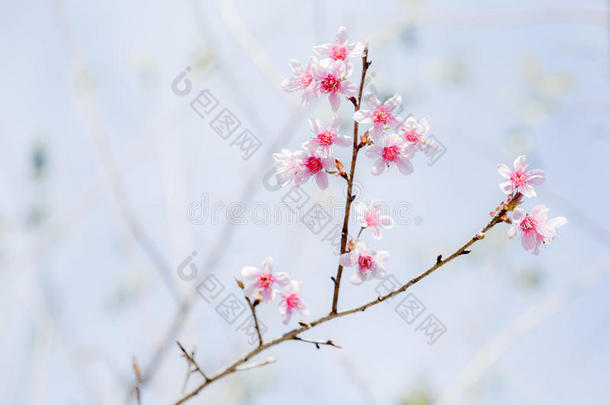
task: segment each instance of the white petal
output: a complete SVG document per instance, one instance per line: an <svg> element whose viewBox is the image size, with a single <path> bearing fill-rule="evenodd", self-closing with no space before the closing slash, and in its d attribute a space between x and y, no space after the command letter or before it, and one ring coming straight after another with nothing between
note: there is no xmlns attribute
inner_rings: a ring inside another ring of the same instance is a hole
<svg viewBox="0 0 610 405"><path fill-rule="evenodd" d="M251 266L246 266L241 269L241 273L243 278L247 279L251 279L256 277L259 273L259 271L257 267Z"/></svg>
<svg viewBox="0 0 610 405"><path fill-rule="evenodd" d="M524 171L526 170L528 166L527 159L525 155L519 155L515 160L513 164L514 170L520 170Z"/></svg>
<svg viewBox="0 0 610 405"><path fill-rule="evenodd" d="M498 173L503 177L507 179L509 179L511 174L511 170L510 169L506 164L502 163L498 163L497 168Z"/></svg>

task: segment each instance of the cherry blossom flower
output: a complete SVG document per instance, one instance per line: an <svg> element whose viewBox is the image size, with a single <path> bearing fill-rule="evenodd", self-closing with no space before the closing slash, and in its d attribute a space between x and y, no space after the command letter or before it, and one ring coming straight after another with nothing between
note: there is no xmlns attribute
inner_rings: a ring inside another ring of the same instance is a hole
<svg viewBox="0 0 610 405"><path fill-rule="evenodd" d="M374 175L379 175L383 172L385 168L395 164L403 174L407 175L413 173L413 166L410 160L413 156L416 149L410 145L406 145L402 137L395 133L383 138L383 145L374 144L368 147L365 152L366 156L372 159L377 159L372 168L371 173Z"/></svg>
<svg viewBox="0 0 610 405"><path fill-rule="evenodd" d="M389 228L393 227L394 223L393 219L386 215L383 216L381 202L379 201L372 201L368 208L363 202L357 201L353 205L357 213L357 221L360 226L364 228L369 228L374 239L381 239L381 228L389 229Z"/></svg>
<svg viewBox="0 0 610 405"><path fill-rule="evenodd" d="M395 113L402 101L401 95L396 94L387 100L382 104L374 93L369 93L363 98L365 109L354 112L353 116L354 120L361 124L373 124L372 129L370 129L369 134L373 140L377 141L383 133L384 129L396 128L402 122Z"/></svg>
<svg viewBox="0 0 610 405"><path fill-rule="evenodd" d="M305 143L303 147L311 152L317 152L320 157L325 159L332 158L332 146L335 144L342 146L348 146L352 145L352 139L347 136L337 134L337 132L340 127L341 121L337 115L333 120L330 126L326 127L322 127L318 119L310 119L309 121L314 137Z"/></svg>
<svg viewBox="0 0 610 405"><path fill-rule="evenodd" d="M565 217L557 217L547 220L548 211L548 207L541 205L537 205L532 209L531 214L527 214L525 210L519 207L515 208L512 217L513 224L508 231L508 238L513 239L517 234L521 234L522 245L525 250L535 255L539 254L542 245L551 243L554 238L557 227L564 225L568 222Z"/></svg>
<svg viewBox="0 0 610 405"><path fill-rule="evenodd" d="M357 89L355 85L346 79L346 65L338 60L326 67L318 63L312 64L312 70L313 76L316 81L315 89L320 94L328 94L330 103L333 111L337 111L339 107L342 95L347 97L356 95Z"/></svg>
<svg viewBox="0 0 610 405"><path fill-rule="evenodd" d="M284 148L280 153L274 153L273 156L276 162L276 178L279 185L284 186L294 180L295 185L299 185L307 180L305 167L304 163L308 156L305 151L292 152Z"/></svg>
<svg viewBox="0 0 610 405"><path fill-rule="evenodd" d="M420 149L424 148L425 142L425 134L429 131L430 125L430 118L428 117L423 118L418 121L414 116L409 116L399 128L399 132L403 137L405 141L408 145L412 145Z"/></svg>
<svg viewBox="0 0 610 405"><path fill-rule="evenodd" d="M508 180L500 184L500 187L505 194L509 195L516 191L517 191L529 198L536 196L536 192L531 185L541 185L545 180L546 175L544 171L540 169L534 169L526 172L528 165L526 155L520 155L515 160L513 164L513 168L512 172L507 165L500 163L497 165L497 169L500 175Z"/></svg>
<svg viewBox="0 0 610 405"><path fill-rule="evenodd" d="M322 45L314 46L313 51L322 57L327 57L321 60L320 64L327 66L336 61L339 61L345 64L346 68L346 76L351 76L353 70L353 66L349 59L361 57L364 50L364 45L359 42L347 44L347 31L346 27L340 26L337 31L334 43L327 43Z"/></svg>
<svg viewBox="0 0 610 405"><path fill-rule="evenodd" d="M293 74L293 77L287 78L282 81L282 88L288 92L295 92L303 89L302 100L302 105L307 105L314 98L318 95L315 86L312 71L312 66L317 63L316 57L311 57L308 64L307 68L304 68L302 64L298 61L293 59L288 63Z"/></svg>
<svg viewBox="0 0 610 405"><path fill-rule="evenodd" d="M303 173L304 179L300 184L306 182L311 177L315 177L316 184L323 190L327 188L328 184L328 176L325 170L331 170L335 168L335 161L330 158L322 158L317 152L306 155L303 160Z"/></svg>
<svg viewBox="0 0 610 405"><path fill-rule="evenodd" d="M241 273L245 281L244 293L249 297L253 299L258 299L264 302L269 302L274 298L275 292L274 285L284 287L288 285L290 280L287 274L282 272L272 274L273 261L272 257L267 257L263 263L261 269L253 266L249 266L242 268Z"/></svg>
<svg viewBox="0 0 610 405"><path fill-rule="evenodd" d="M282 316L282 321L285 325L290 321L293 311L297 311L301 313L301 315L307 316L309 313L307 307L301 298L301 291L302 281L291 280L285 292L281 293L281 300L279 304L279 311Z"/></svg>
<svg viewBox="0 0 610 405"><path fill-rule="evenodd" d="M353 250L347 253L342 254L340 258L340 264L345 267L349 267L356 266L350 277L350 281L355 285L359 285L368 278L386 279L386 273L384 263L389 259L389 253L386 251L373 252L365 243L358 241Z"/></svg>

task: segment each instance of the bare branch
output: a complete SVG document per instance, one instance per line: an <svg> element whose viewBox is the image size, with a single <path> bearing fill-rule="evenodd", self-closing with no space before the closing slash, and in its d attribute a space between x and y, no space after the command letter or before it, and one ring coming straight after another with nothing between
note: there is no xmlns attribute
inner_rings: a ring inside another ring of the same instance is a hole
<svg viewBox="0 0 610 405"><path fill-rule="evenodd" d="M342 348L341 346L335 343L330 339L326 340L327 341L319 340L314 340L303 338L296 336L292 339L295 340L313 344L315 345L317 349L320 349L320 345L325 345L332 346L338 348Z"/></svg>
<svg viewBox="0 0 610 405"><path fill-rule="evenodd" d="M142 378L139 365L138 365L136 357L134 355L132 362L133 369L136 377L135 389L136 397L138 405L141 405L141 397L140 390L142 382Z"/></svg>
<svg viewBox="0 0 610 405"><path fill-rule="evenodd" d="M182 352L183 356L186 358L190 365L194 366L194 370L188 371L190 372L197 371L204 379L204 380L208 381L209 379L205 373L202 370L194 358L194 352L191 354L188 353L179 341L176 341L177 344Z"/></svg>
<svg viewBox="0 0 610 405"><path fill-rule="evenodd" d="M463 255L468 248L478 241L482 240L485 233L499 223L504 223L504 217L513 203L519 200L521 196L519 192L495 210L495 214L487 225L453 253L444 260L441 256L437 257L435 264L416 277L412 279L397 289L385 295L376 298L360 306L347 310L339 312L332 312L309 323L300 322L299 327L275 339L263 344L252 350L229 366L207 380L190 393L175 403L178 405L184 403L195 396L211 383L235 372L246 369L243 365L259 353L288 340L303 340L298 335L319 325L327 322L333 319L364 311L369 308L400 294L416 283L425 278L441 267L458 257ZM248 367L250 368L259 366L259 364Z"/></svg>

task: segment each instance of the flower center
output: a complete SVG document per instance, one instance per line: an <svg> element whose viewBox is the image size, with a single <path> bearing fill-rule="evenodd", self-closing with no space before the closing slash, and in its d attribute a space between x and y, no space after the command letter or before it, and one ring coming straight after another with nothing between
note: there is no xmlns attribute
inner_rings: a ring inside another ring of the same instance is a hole
<svg viewBox="0 0 610 405"><path fill-rule="evenodd" d="M365 215L365 220L367 224L367 226L376 226L378 222L378 218L376 212L372 211L367 211Z"/></svg>
<svg viewBox="0 0 610 405"><path fill-rule="evenodd" d="M299 299L298 295L294 293L289 293L291 294L286 294L284 295L285 301L286 303L289 308L294 308L298 307L299 303Z"/></svg>
<svg viewBox="0 0 610 405"><path fill-rule="evenodd" d="M510 178L511 181L515 187L520 187L526 184L527 178L526 174L522 171L518 170L511 173Z"/></svg>
<svg viewBox="0 0 610 405"><path fill-rule="evenodd" d="M323 90L327 93L337 92L339 90L340 82L336 77L331 74L328 74L326 78L322 79L321 84Z"/></svg>
<svg viewBox="0 0 610 405"><path fill-rule="evenodd" d="M299 85L303 88L307 88L311 84L313 80L313 76L312 75L309 71L305 71L298 79Z"/></svg>
<svg viewBox="0 0 610 405"><path fill-rule="evenodd" d="M388 121L390 117L390 113L386 111L382 106L381 108L377 109L373 114L373 120L375 123L385 125Z"/></svg>
<svg viewBox="0 0 610 405"><path fill-rule="evenodd" d="M322 146L330 146L334 143L336 136L331 132L327 130L325 130L318 134L318 143Z"/></svg>
<svg viewBox="0 0 610 405"><path fill-rule="evenodd" d="M322 170L322 164L321 160L317 157L313 156L309 156L306 160L304 164L311 174L315 174Z"/></svg>
<svg viewBox="0 0 610 405"><path fill-rule="evenodd" d="M359 266L361 269L362 270L368 270L372 267L373 263L373 260L371 256L360 256L358 260Z"/></svg>
<svg viewBox="0 0 610 405"><path fill-rule="evenodd" d="M411 129L411 130L405 132L404 136L406 141L410 143L418 143L419 139L419 135L415 129Z"/></svg>
<svg viewBox="0 0 610 405"><path fill-rule="evenodd" d="M536 231L536 222L531 216L527 215L521 222L520 225L520 229L525 233L531 232L532 231Z"/></svg>
<svg viewBox="0 0 610 405"><path fill-rule="evenodd" d="M269 288L272 284L274 281L274 279L271 273L264 273L258 276L258 283L259 287L264 288Z"/></svg>
<svg viewBox="0 0 610 405"><path fill-rule="evenodd" d="M383 159L390 162L395 161L399 154L399 147L396 145L392 145L394 146L384 147L383 150L382 155Z"/></svg>
<svg viewBox="0 0 610 405"><path fill-rule="evenodd" d="M330 53L330 57L334 60L345 60L347 57L347 50L345 47L338 45L334 45L331 50Z"/></svg>

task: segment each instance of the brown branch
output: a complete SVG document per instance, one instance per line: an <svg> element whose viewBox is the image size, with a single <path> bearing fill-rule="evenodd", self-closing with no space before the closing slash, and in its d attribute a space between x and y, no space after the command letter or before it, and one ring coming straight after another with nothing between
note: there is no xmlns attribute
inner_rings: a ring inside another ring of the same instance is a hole
<svg viewBox="0 0 610 405"><path fill-rule="evenodd" d="M351 204L355 198L352 194L352 189L354 178L355 169L358 153L360 149L360 141L358 135L358 122L354 120L353 147L350 171L347 181L347 190L346 203L341 238L341 245L340 254L345 253L346 249L348 233ZM354 105L355 111L359 110L361 105L363 88L367 71L371 63L368 59L368 43L364 48L362 59L362 71L357 102L352 96L351 100ZM331 314L337 313L337 309L340 285L343 270L343 266L339 264L336 275L334 279L334 287Z"/></svg>
<svg viewBox="0 0 610 405"><path fill-rule="evenodd" d="M253 302L252 302L249 297L245 296L245 298L249 306L252 313L253 318L257 335L259 342L259 347L263 345L263 341L256 313L255 306L259 303L258 299Z"/></svg>
<svg viewBox="0 0 610 405"><path fill-rule="evenodd" d="M309 323L300 322L298 327L275 339L263 344L252 350L216 375L211 377L186 396L176 402L176 405L182 404L197 395L210 384L228 375L240 370L243 365L259 353L288 340L298 340L298 335L319 325L327 322L333 319L342 317L364 311L369 308L387 300L403 292L416 283L428 276L436 270L458 257L463 255L468 248L478 241L482 240L486 232L499 223L506 221L506 213L514 207L512 204L517 204L521 194L517 194L504 203L502 203L494 213L495 214L488 224L452 254L445 259L439 255L434 265L399 288L385 295L381 296L360 306L340 312L332 312Z"/></svg>
<svg viewBox="0 0 610 405"><path fill-rule="evenodd" d="M188 353L179 341L176 341L176 342L183 354L183 355L187 360L189 364L194 366L194 370L188 372L197 371L203 377L205 381L208 381L209 379L205 373L203 371L195 360L194 357L194 351L192 355Z"/></svg>
<svg viewBox="0 0 610 405"><path fill-rule="evenodd" d="M325 345L332 346L338 348L342 348L341 346L335 343L330 339L326 340L327 341L321 340L314 340L303 338L296 336L292 339L295 340L313 344L315 345L317 349L320 349L320 345Z"/></svg>
<svg viewBox="0 0 610 405"><path fill-rule="evenodd" d="M136 377L135 390L136 398L138 405L141 405L141 395L140 390L142 383L142 378L139 365L138 365L136 357L134 355L133 359L132 364L134 372Z"/></svg>

